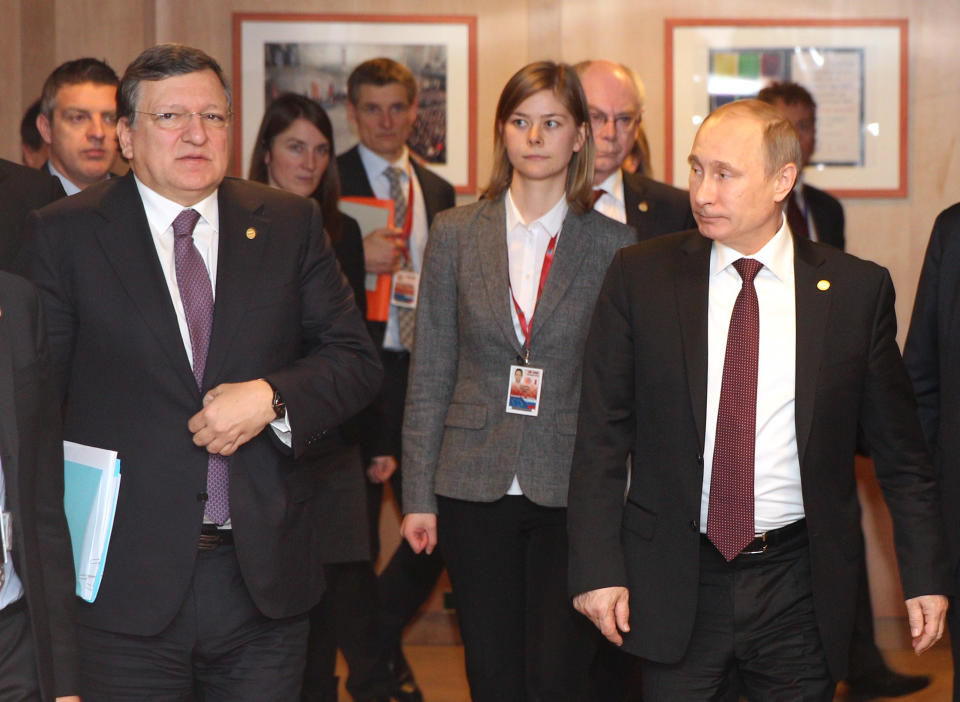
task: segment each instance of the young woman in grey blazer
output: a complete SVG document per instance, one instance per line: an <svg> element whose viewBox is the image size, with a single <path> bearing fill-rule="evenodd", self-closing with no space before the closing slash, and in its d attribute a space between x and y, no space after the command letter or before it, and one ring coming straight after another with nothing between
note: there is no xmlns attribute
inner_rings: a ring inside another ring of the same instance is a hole
<svg viewBox="0 0 960 702"><path fill-rule="evenodd" d="M635 241L633 230L592 211L593 143L586 100L575 72L567 65L539 61L523 68L508 81L498 103L495 131L495 161L490 184L479 202L439 214L431 227L419 289L415 339L403 434L403 534L416 552L441 547L453 584L472 698L477 701L585 700L587 672L595 643L588 621L574 613L566 592L566 495L580 393L581 359L591 313L607 268L616 250Z"/></svg>

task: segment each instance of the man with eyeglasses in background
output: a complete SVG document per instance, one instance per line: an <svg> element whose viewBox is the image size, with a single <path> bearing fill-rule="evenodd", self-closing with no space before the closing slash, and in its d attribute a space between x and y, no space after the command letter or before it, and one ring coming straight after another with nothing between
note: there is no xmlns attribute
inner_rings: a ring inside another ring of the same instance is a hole
<svg viewBox="0 0 960 702"><path fill-rule="evenodd" d="M111 67L103 61L92 58L81 58L63 63L54 70L44 83L39 114L36 119L37 128L49 148L49 157L46 166L50 173L58 177L67 195L76 194L87 187L108 177L118 152L116 95L119 79Z"/></svg>
<svg viewBox="0 0 960 702"><path fill-rule="evenodd" d="M686 191L656 181L646 176L628 172L622 168L624 161L630 154L637 137L637 128L642 118L643 107L642 85L631 69L624 65L604 60L578 62L575 67L580 78L589 106L596 151L594 166L595 209L606 216L634 227L641 241L664 234L696 227Z"/></svg>
<svg viewBox="0 0 960 702"><path fill-rule="evenodd" d="M19 268L41 288L53 363L63 405L65 439L119 452L122 482L103 579L95 603L79 605L80 689L84 702L201 699L210 702L290 702L299 698L309 623L308 612L323 593L323 552L316 534L326 526L317 495L325 465L315 452L323 435L370 402L381 379L380 365L348 286L339 269L316 202L272 188L225 177L229 161L231 101L228 84L218 63L199 49L167 43L147 49L127 68L118 93L118 136L132 173L97 185L31 214Z"/></svg>

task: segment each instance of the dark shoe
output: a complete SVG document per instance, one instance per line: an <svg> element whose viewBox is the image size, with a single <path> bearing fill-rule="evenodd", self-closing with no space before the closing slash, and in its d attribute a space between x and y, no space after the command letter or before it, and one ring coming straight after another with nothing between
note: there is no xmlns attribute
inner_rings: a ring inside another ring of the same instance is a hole
<svg viewBox="0 0 960 702"><path fill-rule="evenodd" d="M906 675L887 669L877 674L847 681L849 693L848 699L852 702L860 702L878 697L899 697L907 695L925 688L930 684L931 678L926 675Z"/></svg>
<svg viewBox="0 0 960 702"><path fill-rule="evenodd" d="M393 677L395 686L390 695L398 702L423 702L423 695L415 680L413 673L403 653L402 648L398 646L387 661L387 666Z"/></svg>

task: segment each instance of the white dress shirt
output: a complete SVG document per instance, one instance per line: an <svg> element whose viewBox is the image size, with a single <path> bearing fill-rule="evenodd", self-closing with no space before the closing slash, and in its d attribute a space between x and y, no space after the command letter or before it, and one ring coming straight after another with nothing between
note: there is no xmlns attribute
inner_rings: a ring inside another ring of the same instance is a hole
<svg viewBox="0 0 960 702"><path fill-rule="evenodd" d="M785 526L804 517L795 421L796 359L796 317L794 255L793 242L784 216L780 229L764 247L751 257L764 263L755 280L759 309L759 345L754 488L755 506L755 534ZM706 533L713 457L727 335L735 301L743 283L732 264L744 255L720 243L714 241L710 261L708 324L708 361L706 421L700 528Z"/></svg>
<svg viewBox="0 0 960 702"><path fill-rule="evenodd" d="M52 162L48 160L47 163L48 170L51 175L55 176L59 179L64 190L67 196L70 196L75 194L81 192L81 188L77 186L53 166Z"/></svg>
<svg viewBox="0 0 960 702"><path fill-rule="evenodd" d="M375 197L392 201L390 182L384 172L389 167L395 167L402 172L401 187L406 197L409 192L410 183L412 178L414 201L410 237L408 244L412 269L419 273L422 267L423 256L428 234L427 213L422 190L410 163L409 152L405 146L402 156L395 162L391 163L359 143L358 152ZM391 304L382 347L392 350L408 350L401 344L396 308ZM404 222L396 222L395 227L402 228Z"/></svg>
<svg viewBox="0 0 960 702"><path fill-rule="evenodd" d="M550 240L554 235L558 236L567 213L568 207L565 195L545 214L529 224L525 223L512 198L512 192L508 189L505 199L508 265L509 279L514 299L521 309L528 323L532 322L537 301L537 296L544 259ZM510 308L514 329L521 346L526 340L515 307L512 302ZM507 494L514 495L523 494L516 474ZM530 346L535 346L536 339L532 338Z"/></svg>
<svg viewBox="0 0 960 702"><path fill-rule="evenodd" d="M22 584L15 570L12 556L4 566L4 581L2 586L0 586L0 610L17 601L23 596L23 589ZM0 511L6 510L5 480L2 468L2 464L0 464ZM4 555L0 552L0 563Z"/></svg>
<svg viewBox="0 0 960 702"><path fill-rule="evenodd" d="M618 222L626 223L626 211L623 176L622 170L618 168L597 187L605 191L594 203L594 210Z"/></svg>

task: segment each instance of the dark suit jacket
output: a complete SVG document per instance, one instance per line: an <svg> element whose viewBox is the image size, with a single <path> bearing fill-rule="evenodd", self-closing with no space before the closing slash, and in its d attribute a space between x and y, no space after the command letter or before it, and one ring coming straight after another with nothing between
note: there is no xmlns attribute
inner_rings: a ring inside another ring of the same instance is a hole
<svg viewBox="0 0 960 702"><path fill-rule="evenodd" d="M12 561L24 587L34 642L34 653L44 702L52 702L54 697L78 694L77 649L75 629L75 579L70 540L63 508L63 453L60 420L39 296L30 283L6 273L0 273L0 445L8 510L13 513L15 542Z"/></svg>
<svg viewBox="0 0 960 702"><path fill-rule="evenodd" d="M649 239L666 234L691 229L697 226L692 214L688 192L654 180L646 176L623 172L624 185L625 211L628 224L636 230L640 241Z"/></svg>
<svg viewBox="0 0 960 702"><path fill-rule="evenodd" d="M660 663L678 661L687 648L696 611L700 539L700 511L706 414L708 279L711 242L693 231L648 241L617 254L601 291L586 347L578 434L571 476L568 522L570 537L570 589L573 594L613 585L629 586L631 632L625 636L624 650ZM795 241L797 367L795 403L796 434L809 539L814 607L829 667L836 680L845 677L862 551L859 507L853 468L858 422L872 445L877 475L894 519L895 541L906 598L952 591L938 518L939 502L934 476L916 414L912 391L896 342L893 286L886 269L805 239ZM632 483L625 503L624 459L633 449Z"/></svg>
<svg viewBox="0 0 960 702"><path fill-rule="evenodd" d="M361 419L363 427L363 441L365 461L374 456L393 455L399 460L402 448L397 445L385 416L397 416L404 403L404 397L386 397L387 393L381 393L371 408L366 411ZM455 191L452 185L410 157L410 161L424 197L428 228L432 223L437 213L455 206ZM342 192L343 196L375 197L357 147L355 146L337 157ZM386 324L382 322L368 321L368 328L373 341L378 350L382 350Z"/></svg>
<svg viewBox="0 0 960 702"><path fill-rule="evenodd" d="M219 188L220 235L213 325L202 391L194 380L133 175L102 182L31 215L27 223L33 234L24 249L21 266L39 285L47 311L51 348L64 404L66 439L119 451L122 481L108 559L97 602L81 609L80 622L118 632L152 636L166 626L179 607L193 572L207 473L207 452L193 445L186 421L199 409L203 392L221 383L266 378L286 401L292 428L292 450L282 445L269 427L240 448L230 459L231 517L240 569L255 605L268 617L286 617L307 611L321 596L323 548L318 535L327 521L315 498L324 464L309 455L326 433L363 407L374 394L381 375L378 360L324 232L317 203L265 186L229 178Z"/></svg>
<svg viewBox="0 0 960 702"><path fill-rule="evenodd" d="M28 213L58 199L65 197L65 193L58 179L45 171L41 171L0 159L0 270L9 270L22 245L24 224Z"/></svg>
<svg viewBox="0 0 960 702"><path fill-rule="evenodd" d="M803 188L803 195L806 206L813 221L817 236L819 241L844 251L845 246L844 227L845 221L843 209L841 203L829 193L804 183Z"/></svg>
<svg viewBox="0 0 960 702"><path fill-rule="evenodd" d="M941 490L951 563L955 565L960 558L960 467L960 329L960 203L943 211L936 219L925 256L904 353L904 357L917 397L919 415L924 434L933 455Z"/></svg>

